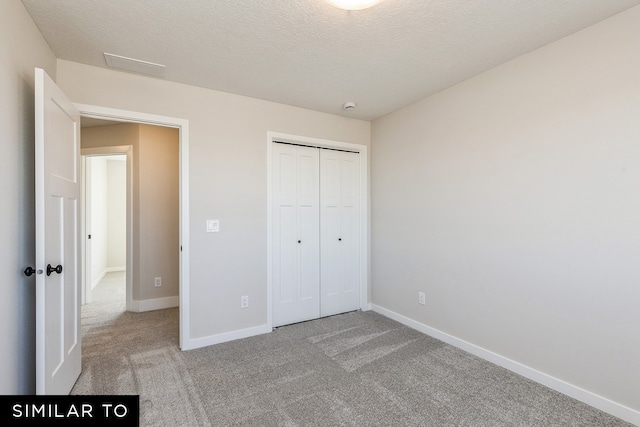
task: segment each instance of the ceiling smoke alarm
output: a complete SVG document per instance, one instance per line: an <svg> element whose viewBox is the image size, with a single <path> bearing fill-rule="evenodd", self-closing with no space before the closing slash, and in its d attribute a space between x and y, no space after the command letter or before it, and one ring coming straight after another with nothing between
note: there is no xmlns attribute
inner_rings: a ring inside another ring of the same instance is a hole
<svg viewBox="0 0 640 427"><path fill-rule="evenodd" d="M345 111L349 111L354 109L356 108L356 104L353 102L345 102L343 106L343 108Z"/></svg>

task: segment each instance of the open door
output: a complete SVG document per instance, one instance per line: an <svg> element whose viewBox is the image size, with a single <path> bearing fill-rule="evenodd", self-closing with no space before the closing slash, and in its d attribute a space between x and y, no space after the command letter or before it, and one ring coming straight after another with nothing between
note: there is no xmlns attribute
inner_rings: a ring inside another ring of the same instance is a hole
<svg viewBox="0 0 640 427"><path fill-rule="evenodd" d="M36 257L36 394L69 394L81 371L80 303L79 244L80 148L80 115L73 105L43 69L35 68L35 101Z"/></svg>

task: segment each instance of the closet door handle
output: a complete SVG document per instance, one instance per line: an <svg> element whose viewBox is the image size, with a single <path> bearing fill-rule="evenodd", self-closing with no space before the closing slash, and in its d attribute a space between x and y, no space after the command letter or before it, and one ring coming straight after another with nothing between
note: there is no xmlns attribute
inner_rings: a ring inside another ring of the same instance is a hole
<svg viewBox="0 0 640 427"><path fill-rule="evenodd" d="M300 244L301 242L301 240L296 241Z"/></svg>
<svg viewBox="0 0 640 427"><path fill-rule="evenodd" d="M338 241L342 241L342 239L340 238L338 238Z"/></svg>

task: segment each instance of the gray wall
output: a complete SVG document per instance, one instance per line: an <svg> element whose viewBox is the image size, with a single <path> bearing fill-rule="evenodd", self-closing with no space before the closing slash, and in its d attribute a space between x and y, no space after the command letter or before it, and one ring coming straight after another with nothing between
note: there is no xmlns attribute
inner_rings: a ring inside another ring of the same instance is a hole
<svg viewBox="0 0 640 427"><path fill-rule="evenodd" d="M35 392L35 277L27 278L21 272L28 265L35 267L34 164L34 67L44 68L53 79L56 75L56 59L19 0L0 1L0 154L3 164L0 170L0 192L2 199L0 206L0 270L4 273L0 282L0 388L0 394L29 394Z"/></svg>
<svg viewBox="0 0 640 427"><path fill-rule="evenodd" d="M267 199L267 132L271 131L369 145L370 123L313 111L146 77L88 66L58 59L58 84L74 102L175 117L189 120L190 244L190 339L209 338L225 333L265 325L267 321ZM206 233L206 222L208 218L220 220L220 233ZM250 308L240 309L241 295L249 295Z"/></svg>
<svg viewBox="0 0 640 427"><path fill-rule="evenodd" d="M636 410L640 410L640 158L640 6L514 60L372 123L372 229L373 303L387 309ZM418 305L418 291L426 292L427 306Z"/></svg>
<svg viewBox="0 0 640 427"><path fill-rule="evenodd" d="M138 171L134 171L139 183L139 218L138 223L140 266L138 300L147 300L179 295L179 133L177 129L171 128L140 125ZM154 277L162 277L162 287L154 287Z"/></svg>

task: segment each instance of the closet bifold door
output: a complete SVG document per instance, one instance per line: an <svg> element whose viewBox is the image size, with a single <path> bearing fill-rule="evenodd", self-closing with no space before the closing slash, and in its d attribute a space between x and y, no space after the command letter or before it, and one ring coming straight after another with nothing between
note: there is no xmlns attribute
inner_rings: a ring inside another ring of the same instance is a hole
<svg viewBox="0 0 640 427"><path fill-rule="evenodd" d="M321 317L360 309L360 280L360 231L359 221L360 215L360 161L358 153L320 149L320 180L321 260Z"/></svg>
<svg viewBox="0 0 640 427"><path fill-rule="evenodd" d="M273 301L273 327L318 318L320 314L320 297L319 186L319 150L315 148L273 143L272 169L273 219L273 263L272 267Z"/></svg>

